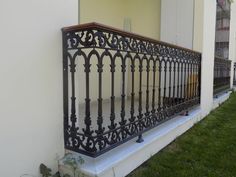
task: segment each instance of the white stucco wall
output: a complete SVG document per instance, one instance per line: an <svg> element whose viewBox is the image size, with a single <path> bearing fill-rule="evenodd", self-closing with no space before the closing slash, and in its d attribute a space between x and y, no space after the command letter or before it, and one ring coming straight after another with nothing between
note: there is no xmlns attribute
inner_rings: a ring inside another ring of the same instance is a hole
<svg viewBox="0 0 236 177"><path fill-rule="evenodd" d="M231 12L230 29L230 39L229 43L230 41L229 48L229 59L232 60L231 71L231 76L233 76L233 63L236 62L236 2L235 2L231 4ZM233 77L231 77L231 88L233 84Z"/></svg>
<svg viewBox="0 0 236 177"><path fill-rule="evenodd" d="M194 22L193 39L193 50L195 50L201 52L202 52L203 29L203 13L204 7L203 9L204 4L204 0L195 0L194 3Z"/></svg>
<svg viewBox="0 0 236 177"><path fill-rule="evenodd" d="M202 60L201 81L201 107L203 116L207 115L211 110L213 105L213 78L214 58L215 34L216 9L216 1L214 0L204 0L203 5L203 30L202 51Z"/></svg>
<svg viewBox="0 0 236 177"><path fill-rule="evenodd" d="M61 27L69 25L76 24L78 20L78 4L77 0L42 0L38 1L26 0L22 1L14 0L1 0L0 3L0 66L0 121L0 177L19 177L24 174L31 174L38 177L38 168L41 161L55 170L57 165L57 156L62 156L64 152L63 145L62 84L62 56Z"/></svg>

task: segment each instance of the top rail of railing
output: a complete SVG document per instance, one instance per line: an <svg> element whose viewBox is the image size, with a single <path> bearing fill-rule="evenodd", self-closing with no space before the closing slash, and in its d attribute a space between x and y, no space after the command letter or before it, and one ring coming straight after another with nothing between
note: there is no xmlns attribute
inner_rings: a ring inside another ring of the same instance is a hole
<svg viewBox="0 0 236 177"><path fill-rule="evenodd" d="M175 45L165 42L154 39L137 34L130 32L125 31L117 28L112 27L98 23L94 22L89 23L83 24L71 26L62 28L62 32L65 33L75 32L79 31L88 30L99 30L107 32L111 32L121 36L126 37L137 39L141 41L145 41L150 43L157 44L170 47L171 48L173 48L187 52L193 53L201 55L201 53L197 51Z"/></svg>

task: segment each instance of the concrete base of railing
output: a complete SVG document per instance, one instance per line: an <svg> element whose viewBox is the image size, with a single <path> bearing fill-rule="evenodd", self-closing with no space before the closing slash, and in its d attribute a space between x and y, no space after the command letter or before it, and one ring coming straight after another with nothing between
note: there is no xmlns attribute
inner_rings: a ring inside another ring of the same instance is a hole
<svg viewBox="0 0 236 177"><path fill-rule="evenodd" d="M150 131L146 132L143 136L144 142L140 143L136 143L136 138L96 158L89 157L76 153L68 151L65 153L72 153L64 157L60 162L59 167L59 171L63 174L69 174L74 177L74 171L78 177L78 171L82 172L86 177L124 177L140 165L162 149L178 137L189 129L196 123L202 119L202 113L200 107L197 107L190 111L189 112L189 116L178 116L164 123ZM84 161L84 164L76 166L76 172L70 165L66 165L66 161L70 160L71 158L78 159L78 157L82 157ZM220 95L217 99L214 99L213 109L223 102L229 98L230 92Z"/></svg>
<svg viewBox="0 0 236 177"><path fill-rule="evenodd" d="M216 109L218 107L229 98L229 97L232 92L233 91L228 91L219 95L218 96L217 98L214 98L213 103L212 110Z"/></svg>

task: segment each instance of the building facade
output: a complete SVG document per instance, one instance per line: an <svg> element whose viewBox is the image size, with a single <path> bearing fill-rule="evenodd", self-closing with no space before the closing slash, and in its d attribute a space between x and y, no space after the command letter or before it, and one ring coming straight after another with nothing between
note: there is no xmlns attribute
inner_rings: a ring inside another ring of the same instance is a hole
<svg viewBox="0 0 236 177"><path fill-rule="evenodd" d="M76 65L75 89L79 90L78 95L68 96L75 99L76 119L69 117L71 123L67 126L76 125L72 127L87 130L97 129L93 132L101 136L104 127L110 126L110 120L115 117L119 120L116 126L126 124L129 118L122 120L122 110L131 115L133 106L135 115L139 105L135 106L135 100L140 100L140 88L143 95L141 103L143 110L154 114L159 100L160 104L169 107L175 105L185 98L198 98L194 109L188 109L190 116L180 116L178 111L177 118L166 121L160 126L135 135L127 139L120 144L98 155L94 158L85 153L78 155L84 157L85 163L81 170L89 176L124 176L176 138L204 117L220 103L228 98L229 93L225 91L233 87L233 64L236 58L236 4L225 2L218 2L225 5L224 14L215 0L155 0L144 1L140 0L101 0L94 2L93 0L49 1L42 0L37 2L26 1L2 0L0 4L0 18L2 23L0 44L1 48L1 73L0 116L2 121L0 125L1 155L0 174L5 177L22 176L39 176L39 163L45 163L55 171L57 170L59 161L66 153L71 152L76 156L75 150L65 143L68 137L65 128L65 110L75 110L69 99L67 108L65 101L65 73L68 73L68 84L72 79L71 74L75 70L64 70L63 56L61 27L69 35L69 26L93 22L104 24L105 26L92 23L91 27L101 32L114 34L139 41L146 41L153 45L158 45L178 51L184 51L197 57L201 56L201 63L194 63L189 71L185 82L186 88L181 91L177 91L179 83L177 77L181 78L181 66L177 75L177 65L166 64L166 75L164 71L164 65L144 62L142 80L140 85L140 72L136 64L129 61L123 64L127 70L122 69L122 59L117 62L114 76L113 93L110 87L112 83L111 76L112 70L109 61L105 58L104 63L90 63L86 65L91 71L84 71L84 63L79 60L66 68ZM226 75L217 75L220 80L213 76L221 69L214 69L216 55L232 62L225 71ZM85 43L85 55L95 50L99 56L104 48L101 48L104 41L100 40L100 49ZM109 53L112 57L116 54L124 58L129 53L124 46L123 50L110 46L113 51ZM111 111L109 99L121 97L116 107L115 101L113 107L117 111ZM217 98L213 96L215 85L220 86L220 92L217 91ZM84 123L90 113L94 120L89 126L90 122ZM68 170L60 160L60 168L61 172ZM149 56L154 53L138 53L139 56ZM86 78L89 78L89 97L86 85ZM168 58L177 61L177 53ZM99 111L98 105L103 105L103 112ZM102 149L103 145L99 143L95 148ZM224 32L223 37L219 37L218 33ZM222 82L222 78L227 78L227 83ZM145 140L141 143L136 143L138 136L140 141ZM82 121L73 124L73 120ZM163 68L161 71L152 68ZM89 31L88 26L82 28ZM131 32L139 35L132 36ZM74 86L68 85L69 90ZM131 65L136 66L133 71ZM111 43L115 43L116 37ZM183 69L188 65L182 65ZM91 105L95 105L94 111ZM101 83L98 79L103 78ZM71 44L73 48L73 37ZM109 104L107 109L105 103ZM159 40L167 42L163 43Z"/></svg>

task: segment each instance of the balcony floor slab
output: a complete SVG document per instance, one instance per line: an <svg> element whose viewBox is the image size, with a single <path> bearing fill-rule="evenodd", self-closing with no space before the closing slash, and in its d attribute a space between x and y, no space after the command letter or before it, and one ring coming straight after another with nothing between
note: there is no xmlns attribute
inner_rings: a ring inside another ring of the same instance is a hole
<svg viewBox="0 0 236 177"><path fill-rule="evenodd" d="M81 157L84 159L85 163L79 167L82 172L87 176L92 177L124 177L148 159L170 143L175 139L186 131L202 118L201 113L200 107L197 107L189 112L189 116L178 116L143 134L144 142L140 143L136 143L136 138L96 158L88 157L74 152L66 151L75 158ZM64 164L66 157L60 161L59 169L61 173L72 173L70 167Z"/></svg>

